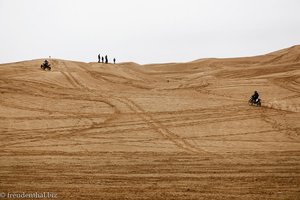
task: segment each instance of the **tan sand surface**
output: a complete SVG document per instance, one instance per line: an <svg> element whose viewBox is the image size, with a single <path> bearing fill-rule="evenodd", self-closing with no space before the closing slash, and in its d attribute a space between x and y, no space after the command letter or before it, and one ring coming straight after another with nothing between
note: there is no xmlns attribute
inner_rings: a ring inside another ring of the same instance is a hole
<svg viewBox="0 0 300 200"><path fill-rule="evenodd" d="M230 200L238 199L249 200L293 200L300 199L300 45L268 54L254 57L220 59L214 58L202 59L187 63L139 65L135 63L106 64L98 63L86 63L55 59L50 59L53 71L43 71L39 67L43 60L34 60L0 65L0 193L17 193L52 192L57 193L57 199L101 199L105 200L138 199L174 199L199 200L203 199ZM262 100L262 107L248 106L248 100L254 90L258 91Z"/></svg>

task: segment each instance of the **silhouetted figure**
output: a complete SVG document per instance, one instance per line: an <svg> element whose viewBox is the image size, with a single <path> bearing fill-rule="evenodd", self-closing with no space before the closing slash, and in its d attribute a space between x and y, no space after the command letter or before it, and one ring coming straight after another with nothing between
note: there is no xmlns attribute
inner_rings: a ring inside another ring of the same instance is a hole
<svg viewBox="0 0 300 200"><path fill-rule="evenodd" d="M116 59L114 57L113 61L115 65L116 62Z"/></svg>
<svg viewBox="0 0 300 200"><path fill-rule="evenodd" d="M258 101L257 100L259 97L259 95L257 91L256 90L252 96L252 100L254 101Z"/></svg>
<svg viewBox="0 0 300 200"><path fill-rule="evenodd" d="M261 106L261 100L259 99L259 95L257 91L255 91L253 95L251 97L249 101L249 105L252 105Z"/></svg>
<svg viewBox="0 0 300 200"><path fill-rule="evenodd" d="M102 63L104 63L104 57L102 55L101 61L102 59Z"/></svg>
<svg viewBox="0 0 300 200"><path fill-rule="evenodd" d="M99 53L98 55L98 63L100 63L101 59L101 57Z"/></svg>
<svg viewBox="0 0 300 200"><path fill-rule="evenodd" d="M43 65L45 66L49 66L49 64L48 60L44 60Z"/></svg>
<svg viewBox="0 0 300 200"><path fill-rule="evenodd" d="M106 54L105 58L105 62L107 65L108 61L108 58Z"/></svg>

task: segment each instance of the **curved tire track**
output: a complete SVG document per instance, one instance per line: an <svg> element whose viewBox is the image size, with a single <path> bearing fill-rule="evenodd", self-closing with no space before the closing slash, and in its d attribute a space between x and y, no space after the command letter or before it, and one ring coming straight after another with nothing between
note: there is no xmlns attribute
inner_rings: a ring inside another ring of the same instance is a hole
<svg viewBox="0 0 300 200"><path fill-rule="evenodd" d="M123 97L124 98L117 98L117 100L124 104L132 111L142 119L152 128L158 133L162 136L170 141L175 145L180 148L191 153L198 153L196 154L203 153L209 153L206 151L198 148L190 143L184 139L175 134L169 130L164 126L161 124L150 115L137 104L131 100L127 98Z"/></svg>

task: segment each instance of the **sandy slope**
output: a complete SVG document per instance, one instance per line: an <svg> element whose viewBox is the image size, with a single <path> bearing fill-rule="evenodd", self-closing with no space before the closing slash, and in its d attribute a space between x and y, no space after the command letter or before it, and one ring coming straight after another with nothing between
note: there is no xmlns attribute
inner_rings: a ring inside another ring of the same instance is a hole
<svg viewBox="0 0 300 200"><path fill-rule="evenodd" d="M0 192L56 192L59 199L244 199L300 199L300 46L295 46L270 54L247 58L223 59L203 59L188 63L147 65L143 66L133 63L123 63L118 65L76 62L61 60L50 60L53 70L49 72L42 71L39 67L42 60L27 61L0 65L0 159ZM249 107L247 101L255 89L261 93L263 108Z"/></svg>

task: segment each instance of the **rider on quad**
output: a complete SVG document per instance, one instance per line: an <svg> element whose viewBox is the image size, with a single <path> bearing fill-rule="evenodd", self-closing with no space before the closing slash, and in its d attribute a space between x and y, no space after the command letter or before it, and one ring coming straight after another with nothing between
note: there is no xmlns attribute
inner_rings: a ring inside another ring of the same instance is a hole
<svg viewBox="0 0 300 200"><path fill-rule="evenodd" d="M252 105L261 106L261 102L259 98L259 95L257 91L255 91L253 95L252 94L250 101L249 99L249 104Z"/></svg>
<svg viewBox="0 0 300 200"><path fill-rule="evenodd" d="M49 64L48 60L45 60L43 64L45 66L49 66Z"/></svg>
<svg viewBox="0 0 300 200"><path fill-rule="evenodd" d="M50 64L49 64L48 60L45 60L41 66L42 69L46 70L47 69L51 70Z"/></svg>

